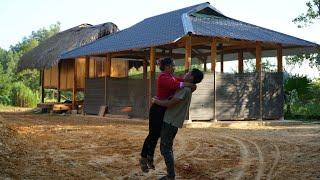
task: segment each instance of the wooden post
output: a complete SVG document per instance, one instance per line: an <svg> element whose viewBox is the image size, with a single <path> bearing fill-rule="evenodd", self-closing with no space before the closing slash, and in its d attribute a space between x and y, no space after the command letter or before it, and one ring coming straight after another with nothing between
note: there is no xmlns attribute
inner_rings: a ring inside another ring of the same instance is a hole
<svg viewBox="0 0 320 180"><path fill-rule="evenodd" d="M258 73L259 89L259 120L263 121L262 120L263 116L263 100L262 87L263 89L262 82L262 65L261 67L262 53L261 42L257 42L256 45L256 72Z"/></svg>
<svg viewBox="0 0 320 180"><path fill-rule="evenodd" d="M112 54L108 53L106 59L106 77L110 77L111 75L111 55Z"/></svg>
<svg viewBox="0 0 320 180"><path fill-rule="evenodd" d="M187 36L186 40L185 49L185 72L186 74L189 70L191 65L191 49L192 51L191 42L191 36Z"/></svg>
<svg viewBox="0 0 320 180"><path fill-rule="evenodd" d="M214 89L213 106L213 121L217 122L216 113L216 66L217 52L216 43L217 45L216 38L213 38L211 44L211 71L214 75L214 84L213 82Z"/></svg>
<svg viewBox="0 0 320 180"><path fill-rule="evenodd" d="M143 60L143 81L145 86L144 89L145 100L144 102L146 103L144 107L146 114L146 116L149 109L149 99L150 101L148 94L148 86L149 88L148 84L149 85L147 77L148 74L147 69L148 66L147 59L148 58L147 55L146 55Z"/></svg>
<svg viewBox="0 0 320 180"><path fill-rule="evenodd" d="M150 71L149 86L148 90L149 90L148 96L149 102L149 107L151 107L151 99L153 95L152 92L153 94L153 90L155 79L155 63L156 59L155 55L156 51L155 52L155 47L151 47L150 50Z"/></svg>
<svg viewBox="0 0 320 180"><path fill-rule="evenodd" d="M88 78L89 78L90 68L90 56L86 56L85 61L85 79Z"/></svg>
<svg viewBox="0 0 320 180"><path fill-rule="evenodd" d="M204 72L207 72L207 59L205 59L204 62Z"/></svg>
<svg viewBox="0 0 320 180"><path fill-rule="evenodd" d="M258 73L262 71L261 62L261 44L262 43L258 42L256 44L256 72L258 72Z"/></svg>
<svg viewBox="0 0 320 180"><path fill-rule="evenodd" d="M282 60L283 56L282 47L280 43L277 47L277 72L283 72L283 63L282 65L283 61Z"/></svg>
<svg viewBox="0 0 320 180"><path fill-rule="evenodd" d="M111 74L111 55L109 52L106 56L105 70L105 104L108 108L109 97L108 90L108 79L110 78Z"/></svg>
<svg viewBox="0 0 320 180"><path fill-rule="evenodd" d="M220 60L221 60L220 63L221 67L220 68L222 74L224 71L224 53L223 48L222 48L220 56L221 57Z"/></svg>
<svg viewBox="0 0 320 180"><path fill-rule="evenodd" d="M243 50L240 50L238 53L238 73L243 73L244 70L243 66L244 64L243 63L244 59L243 54Z"/></svg>
<svg viewBox="0 0 320 180"><path fill-rule="evenodd" d="M41 90L41 103L44 103L45 96L44 87L44 70L40 70L40 76Z"/></svg>
<svg viewBox="0 0 320 180"><path fill-rule="evenodd" d="M147 60L145 57L143 60L143 80L146 81L147 79Z"/></svg>
<svg viewBox="0 0 320 180"><path fill-rule="evenodd" d="M57 86L58 92L58 102L61 102L61 89L60 91L61 87L61 80L60 82L61 74L61 62L58 62L58 88Z"/></svg>
<svg viewBox="0 0 320 180"><path fill-rule="evenodd" d="M171 47L169 50L169 56L172 57L173 55L173 49Z"/></svg>
<svg viewBox="0 0 320 180"><path fill-rule="evenodd" d="M73 85L72 100L72 109L76 109L76 104L77 88L77 58L75 58L74 61L74 78Z"/></svg>

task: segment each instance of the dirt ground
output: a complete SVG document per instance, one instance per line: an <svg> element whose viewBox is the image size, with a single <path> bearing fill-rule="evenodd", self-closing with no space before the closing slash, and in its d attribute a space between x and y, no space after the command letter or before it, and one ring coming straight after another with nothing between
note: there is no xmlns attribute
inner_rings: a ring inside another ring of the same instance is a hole
<svg viewBox="0 0 320 180"><path fill-rule="evenodd" d="M157 146L156 155L156 169L144 174L139 170L138 161L141 147L144 139L147 134L147 121L107 119L79 116L39 115L21 112L1 112L0 117L0 179L8 178L19 179L156 179L165 173L165 166ZM174 146L174 153L176 161L177 179L320 179L320 125L314 124L271 127L263 126L243 128L232 128L182 129L178 132Z"/></svg>

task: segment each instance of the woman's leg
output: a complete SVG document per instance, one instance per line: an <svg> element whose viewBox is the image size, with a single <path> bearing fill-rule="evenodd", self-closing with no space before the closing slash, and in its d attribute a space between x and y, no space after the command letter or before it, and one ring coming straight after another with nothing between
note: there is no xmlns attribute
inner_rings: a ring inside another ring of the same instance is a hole
<svg viewBox="0 0 320 180"><path fill-rule="evenodd" d="M147 158L150 165L153 166L153 161L154 153L159 137L160 139L160 134L164 116L166 108L155 104L152 104L152 105L149 112L149 133L144 142L143 147L141 152L141 156L144 161L143 157L144 158Z"/></svg>

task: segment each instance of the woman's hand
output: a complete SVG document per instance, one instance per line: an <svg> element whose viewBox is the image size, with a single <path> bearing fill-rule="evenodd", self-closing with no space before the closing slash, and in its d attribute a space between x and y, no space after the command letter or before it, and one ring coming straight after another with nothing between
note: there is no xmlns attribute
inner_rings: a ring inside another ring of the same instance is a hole
<svg viewBox="0 0 320 180"><path fill-rule="evenodd" d="M152 97L151 101L152 103L156 103L157 98L156 97Z"/></svg>

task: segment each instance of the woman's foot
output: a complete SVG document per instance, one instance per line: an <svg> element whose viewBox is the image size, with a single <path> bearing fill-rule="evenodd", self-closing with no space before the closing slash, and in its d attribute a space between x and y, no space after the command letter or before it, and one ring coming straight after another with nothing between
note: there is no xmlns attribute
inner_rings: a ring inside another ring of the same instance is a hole
<svg viewBox="0 0 320 180"><path fill-rule="evenodd" d="M149 169L151 169L155 170L154 161L153 162L153 157L147 156L147 165Z"/></svg>
<svg viewBox="0 0 320 180"><path fill-rule="evenodd" d="M141 170L145 173L149 172L149 169L147 163L148 162L147 158L141 157L140 161L139 162Z"/></svg>

